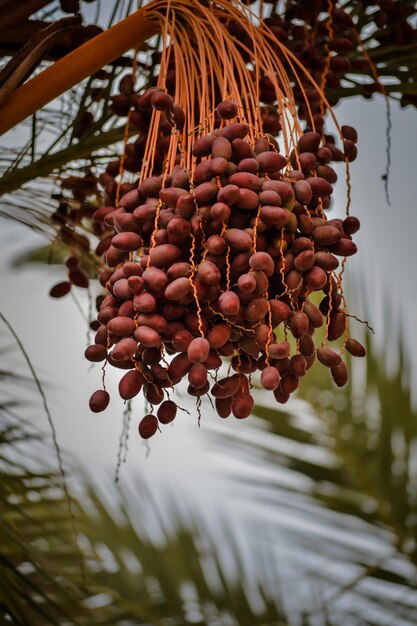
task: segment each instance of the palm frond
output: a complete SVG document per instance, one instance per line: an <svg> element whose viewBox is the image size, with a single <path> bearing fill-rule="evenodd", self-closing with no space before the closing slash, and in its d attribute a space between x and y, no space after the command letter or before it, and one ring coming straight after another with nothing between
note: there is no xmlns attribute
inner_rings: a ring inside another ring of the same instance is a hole
<svg viewBox="0 0 417 626"><path fill-rule="evenodd" d="M416 589L417 569L415 545L416 504L412 454L416 439L417 415L411 404L410 391L404 383L402 370L391 378L368 341L368 356L360 372L352 371L354 382L347 391L334 388L327 370L318 364L311 373L310 383L287 408L271 408L257 404L254 413L261 420L254 426L249 425L244 429L217 429L212 433L217 450L239 463L239 469L232 478L237 483L247 482L248 488L247 500L258 503L248 515L263 522L263 534L276 537L271 543L285 563L285 572L298 572L297 603L299 620L304 614L307 625L328 614L337 623L385 624L388 616L393 624L400 614L404 624L413 624L417 617ZM316 610L311 608L311 592L314 585L319 586L321 602ZM260 542L254 541L254 554Z"/></svg>

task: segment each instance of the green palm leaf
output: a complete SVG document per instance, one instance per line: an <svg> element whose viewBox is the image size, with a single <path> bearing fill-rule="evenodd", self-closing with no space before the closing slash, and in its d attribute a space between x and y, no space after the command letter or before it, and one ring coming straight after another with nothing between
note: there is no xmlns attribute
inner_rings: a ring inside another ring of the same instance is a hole
<svg viewBox="0 0 417 626"><path fill-rule="evenodd" d="M413 624L417 618L416 587L417 581L415 476L413 472L412 451L416 441L417 415L411 404L410 391L404 384L404 359L400 358L400 370L395 376L388 376L368 340L368 356L359 373L351 370L356 381L345 390L339 390L331 383L328 371L318 363L310 373L309 381L288 408L257 405L254 412L260 419L259 425L243 430L233 427L220 437L217 430L213 435L217 449L222 453L245 460L245 464L233 478L238 483L246 482L249 486L248 498L257 503L253 516L263 518L265 526L276 528L280 549L291 546L285 566L288 572L299 571L299 588L312 588L313 582L321 588L321 602L316 610L309 608L301 593L298 599L298 617L305 615L307 621L328 615L338 623L386 624L387 614L392 624L400 613L404 624ZM381 606L385 615L375 616Z"/></svg>

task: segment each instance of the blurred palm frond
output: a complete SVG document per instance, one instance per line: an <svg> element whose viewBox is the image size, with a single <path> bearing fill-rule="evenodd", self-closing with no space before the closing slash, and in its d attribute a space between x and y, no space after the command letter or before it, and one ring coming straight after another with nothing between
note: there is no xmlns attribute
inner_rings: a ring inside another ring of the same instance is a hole
<svg viewBox="0 0 417 626"><path fill-rule="evenodd" d="M286 572L297 572L297 616L308 624L329 614L336 623L386 624L414 624L417 619L417 528L416 471L417 411L412 407L410 390L404 381L404 358L400 358L398 373L390 376L368 339L366 361L350 366L351 382L346 390L334 387L327 370L318 363L309 373L309 380L288 407L268 407L258 404L253 412L261 421L247 429L216 430L213 435L219 454L225 453L236 462L243 460L232 479L237 485L246 482L248 489L245 499L258 504L247 513L253 524L262 519L263 535L275 538L275 560L279 558ZM313 608L313 587L320 588L318 608ZM258 549L258 542L254 540L253 553Z"/></svg>

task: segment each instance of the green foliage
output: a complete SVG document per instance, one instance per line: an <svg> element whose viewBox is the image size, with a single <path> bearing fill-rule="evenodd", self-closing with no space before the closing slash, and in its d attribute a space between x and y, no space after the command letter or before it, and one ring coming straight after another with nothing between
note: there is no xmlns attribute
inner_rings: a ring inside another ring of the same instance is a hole
<svg viewBox="0 0 417 626"><path fill-rule="evenodd" d="M238 474L229 469L223 480L237 481L233 493L244 493L247 511L241 521L238 536L225 514L217 542L197 510L184 516L180 502L160 504L140 480L134 493L119 493L114 510L105 505L100 493L87 486L81 489L77 507L77 524L87 572L83 581L60 477L54 469L55 461L45 440L7 404L0 406L0 536L0 603L4 615L11 615L11 624L92 624L184 624L193 619L199 624L278 625L413 624L416 619L415 487L411 451L415 441L416 417L402 373L389 377L369 344L367 359L360 372L352 372L358 380L346 391L334 388L324 367L314 367L312 384L287 408L256 407L256 416L244 427L209 431L218 452L240 461ZM225 567L224 550L226 546L235 576ZM152 532L142 520L152 511ZM135 513L126 503L135 501Z"/></svg>

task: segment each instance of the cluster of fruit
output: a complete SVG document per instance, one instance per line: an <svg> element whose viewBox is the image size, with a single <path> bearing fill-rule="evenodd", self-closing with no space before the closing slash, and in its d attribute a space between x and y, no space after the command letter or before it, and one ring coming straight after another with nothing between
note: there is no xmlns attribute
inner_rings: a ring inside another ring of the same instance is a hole
<svg viewBox="0 0 417 626"><path fill-rule="evenodd" d="M326 213L337 177L330 163L334 158L355 159L357 134L352 127L342 127L343 145L339 148L316 132L306 132L300 137L288 159L281 154L276 140L268 134L249 141L249 125L234 120L238 111L235 102L226 99L216 108L221 127L200 136L193 145L193 166L190 170L175 164L171 172L144 178L138 187L125 193L116 206L100 207L93 216L94 230L102 236L97 250L106 265L98 280L108 293L100 300L95 341L86 351L86 359L128 370L120 380L119 393L125 401L133 398L142 390L151 406L160 405L155 418L153 411L142 420L139 431L144 438L155 434L159 423L167 423L175 418L176 404L164 395L187 376L189 393L198 398L210 392L220 416L248 417L252 409L251 374L259 369L261 386L273 392L277 402L286 402L316 358L329 368L336 385L345 385L348 371L339 351L329 348L327 343L345 336L344 346L354 355L363 356L364 348L355 340L348 338L343 296L335 273L340 260L357 252L351 236L360 228L357 217L327 220ZM150 89L141 98L152 107L163 112L175 130L183 125L184 113L168 93ZM110 399L107 390L98 390L91 396L90 407L95 413L106 409ZM230 357L230 367L234 373L218 379L224 357ZM310 299L312 292L325 292L319 308ZM325 326L324 340L314 342L315 329ZM276 339L280 324L284 331L284 341ZM288 342L287 333L295 339Z"/></svg>

